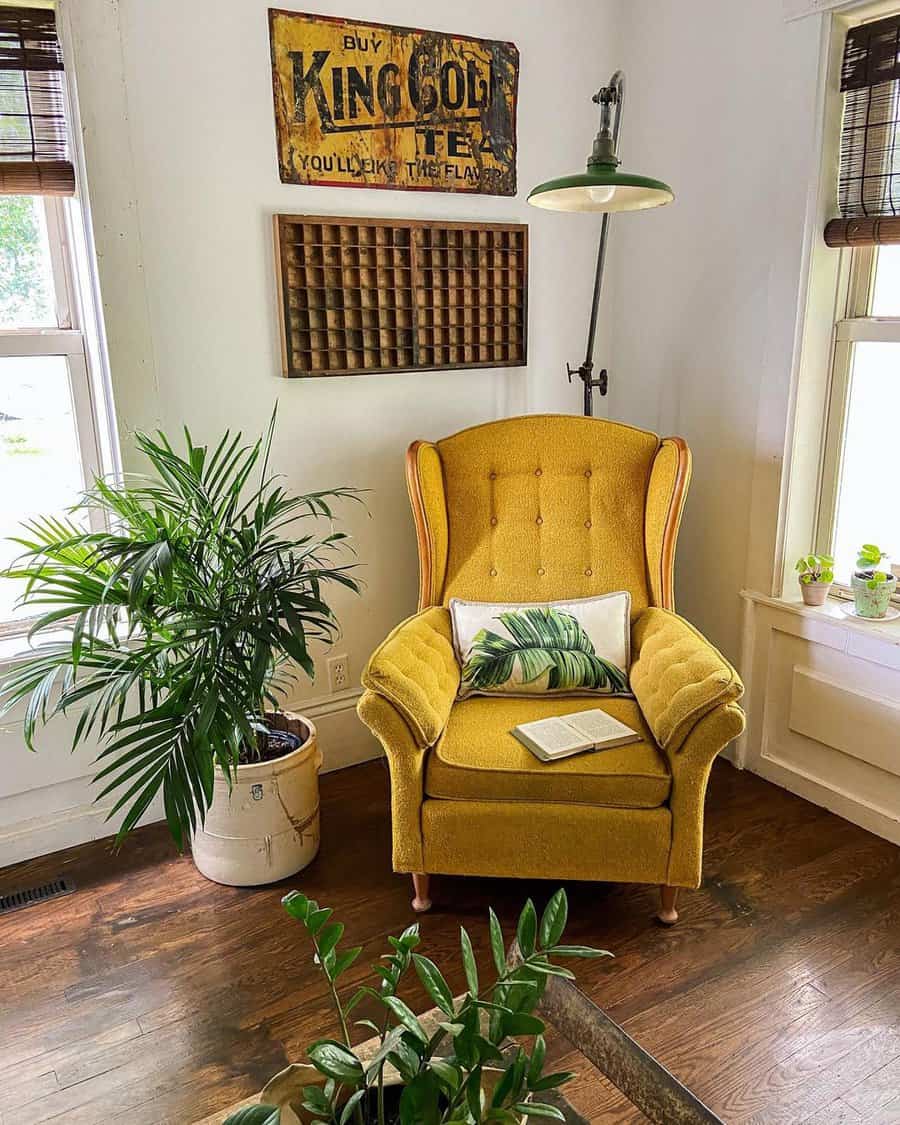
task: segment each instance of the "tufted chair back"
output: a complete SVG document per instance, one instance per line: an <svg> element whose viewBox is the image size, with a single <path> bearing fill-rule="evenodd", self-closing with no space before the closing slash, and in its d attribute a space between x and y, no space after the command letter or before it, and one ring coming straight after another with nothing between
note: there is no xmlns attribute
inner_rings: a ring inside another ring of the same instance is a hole
<svg viewBox="0 0 900 1125"><path fill-rule="evenodd" d="M675 608L672 588L675 542L690 474L690 454L685 442L605 420L562 415L531 415L482 424L433 443L414 442L407 454L407 477L416 523L420 564L420 608L447 603L452 596L481 601L545 601L589 596L614 590L630 590L634 615L649 605Z"/></svg>

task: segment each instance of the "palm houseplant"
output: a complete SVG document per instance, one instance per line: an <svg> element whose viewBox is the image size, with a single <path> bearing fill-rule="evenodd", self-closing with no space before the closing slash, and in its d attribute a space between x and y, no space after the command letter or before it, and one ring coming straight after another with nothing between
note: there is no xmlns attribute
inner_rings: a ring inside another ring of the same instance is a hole
<svg viewBox="0 0 900 1125"><path fill-rule="evenodd" d="M73 748L99 744L96 765L97 800L111 801L108 819L120 816L117 845L161 794L166 820L179 849L191 842L195 861L204 875L239 886L276 881L306 866L318 849L317 774L321 763L312 722L280 709L279 702L300 671L313 678L312 644L332 642L339 626L324 594L329 585L359 591L345 532L334 529L331 504L360 496L350 487L293 496L269 468L275 413L266 433L254 442L228 431L214 448L196 444L185 429L183 451L176 451L164 435L136 434L136 445L149 464L148 475L129 474L116 484L99 478L64 519L38 518L26 524L16 541L24 551L4 576L25 582L21 603L38 614L29 632L30 650L0 682L0 711L5 714L24 702L24 740L34 750L37 727L61 714L74 716Z"/></svg>
<svg viewBox="0 0 900 1125"><path fill-rule="evenodd" d="M543 1094L565 1084L573 1076L567 1072L545 1073L545 1024L535 1013L549 976L573 979L573 972L557 962L571 957L610 957L606 951L562 943L569 908L562 888L549 901L539 920L530 899L519 916L514 949L507 952L500 922L492 909L489 914L490 945L496 976L492 984L481 983L470 934L460 928L460 948L467 991L457 998L435 962L417 952L420 941L418 925L412 925L398 937L388 937L390 950L373 969L378 978L377 987L362 985L346 1001L340 997L339 981L360 955L361 947L341 948L344 926L331 920L332 911L295 891L282 900L287 913L300 924L313 947L315 964L324 975L336 1015L337 1037L316 1039L307 1049L308 1063L294 1063L274 1077L262 1091L259 1104L244 1107L227 1118L225 1125L472 1125L566 1118L558 1107L543 1100ZM436 1009L419 1017L399 993L413 972ZM350 1033L351 1019L373 1034L367 1042L353 1047Z"/></svg>
<svg viewBox="0 0 900 1125"><path fill-rule="evenodd" d="M858 617L873 619L883 618L887 615L891 599L897 587L897 577L888 569L880 569L883 562L889 556L875 544L867 543L860 548L857 560L857 568L852 575L851 580L855 612Z"/></svg>

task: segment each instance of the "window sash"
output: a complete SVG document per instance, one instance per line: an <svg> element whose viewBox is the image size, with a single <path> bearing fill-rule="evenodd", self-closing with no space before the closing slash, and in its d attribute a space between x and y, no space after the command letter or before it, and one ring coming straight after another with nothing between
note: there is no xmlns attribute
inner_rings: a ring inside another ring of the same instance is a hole
<svg viewBox="0 0 900 1125"><path fill-rule="evenodd" d="M88 342L80 321L82 310L78 292L72 255L74 247L69 213L65 199L43 197L59 328L0 329L0 357L62 356L66 358L72 399L77 441L84 480L88 484L104 472L100 436L100 422L91 375ZM10 620L0 618L0 638L26 634L34 617L23 617ZM103 522L98 513L91 513L91 525L97 530L103 530Z"/></svg>
<svg viewBox="0 0 900 1125"><path fill-rule="evenodd" d="M873 317L868 315L872 300L877 259L877 246L868 245L843 249L836 310L838 315L834 328L816 520L814 536L815 550L823 555L832 553L840 492L844 434L849 403L854 344L869 341L900 344L900 317ZM836 581L835 593L839 596L851 597L850 587ZM900 604L900 591L893 601Z"/></svg>

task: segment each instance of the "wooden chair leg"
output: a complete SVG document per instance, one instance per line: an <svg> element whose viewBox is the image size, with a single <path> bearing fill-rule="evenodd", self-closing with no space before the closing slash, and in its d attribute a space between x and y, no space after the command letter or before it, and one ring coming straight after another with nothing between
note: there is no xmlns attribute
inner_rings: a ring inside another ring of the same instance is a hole
<svg viewBox="0 0 900 1125"><path fill-rule="evenodd" d="M660 889L661 895L661 908L657 915L658 920L664 925L671 926L677 922L679 917L676 906L679 888L667 885L661 885Z"/></svg>
<svg viewBox="0 0 900 1125"><path fill-rule="evenodd" d="M432 902L429 894L430 888L430 875L423 873L414 873L412 876L414 887L414 897L412 901L413 910L418 913L427 912L432 907Z"/></svg>

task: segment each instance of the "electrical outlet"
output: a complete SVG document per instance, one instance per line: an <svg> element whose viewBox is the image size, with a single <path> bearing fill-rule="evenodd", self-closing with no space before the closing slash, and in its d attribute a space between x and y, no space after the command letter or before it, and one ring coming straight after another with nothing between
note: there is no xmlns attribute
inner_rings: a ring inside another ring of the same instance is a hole
<svg viewBox="0 0 900 1125"><path fill-rule="evenodd" d="M350 686L349 665L347 654L339 654L328 658L327 667L329 683L329 689L332 694L346 690Z"/></svg>

